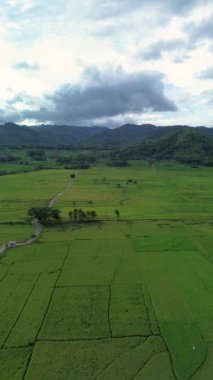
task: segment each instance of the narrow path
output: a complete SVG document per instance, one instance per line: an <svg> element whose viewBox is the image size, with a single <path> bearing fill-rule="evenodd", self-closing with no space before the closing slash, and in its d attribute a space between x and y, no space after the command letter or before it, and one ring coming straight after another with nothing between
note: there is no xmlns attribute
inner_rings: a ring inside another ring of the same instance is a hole
<svg viewBox="0 0 213 380"><path fill-rule="evenodd" d="M43 229L43 225L37 220L34 220L32 223L34 224L34 228L33 237L30 238L22 242L16 243L16 247L14 247L14 248L31 244L39 239ZM70 180L69 181L64 189L55 195L48 203L48 207L52 207L59 197L60 197L69 189L76 178L77 177L77 173L75 177ZM8 249L10 249L7 247L7 243L5 243L0 246L0 254L2 254Z"/></svg>
<svg viewBox="0 0 213 380"><path fill-rule="evenodd" d="M48 207L52 207L59 197L63 195L71 186L74 180L75 180L74 178L69 181L64 189L53 197L48 203ZM76 174L76 176L75 179L77 176Z"/></svg>
<svg viewBox="0 0 213 380"><path fill-rule="evenodd" d="M4 244L0 246L0 254L2 254L6 249L6 245L4 242Z"/></svg>

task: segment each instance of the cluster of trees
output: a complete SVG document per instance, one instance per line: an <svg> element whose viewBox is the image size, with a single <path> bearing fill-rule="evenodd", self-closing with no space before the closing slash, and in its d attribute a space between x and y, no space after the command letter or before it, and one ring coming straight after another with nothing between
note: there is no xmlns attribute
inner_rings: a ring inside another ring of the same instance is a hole
<svg viewBox="0 0 213 380"><path fill-rule="evenodd" d="M60 220L60 215L61 211L59 209L45 206L47 207L33 207L28 210L28 216L32 217L45 224L45 223L49 222L53 220L58 221Z"/></svg>
<svg viewBox="0 0 213 380"><path fill-rule="evenodd" d="M114 158L110 159L105 162L107 166L118 167L126 167L130 165L130 164L127 160L120 158Z"/></svg>
<svg viewBox="0 0 213 380"><path fill-rule="evenodd" d="M14 162L20 159L16 156L9 154L1 154L0 157L0 162L3 163Z"/></svg>
<svg viewBox="0 0 213 380"><path fill-rule="evenodd" d="M53 221L60 222L61 220L61 215L60 217L61 212L59 209L51 207L45 206L46 207L42 207L38 206L40 207L33 207L28 210L28 216L35 219L39 221L43 224L47 224L53 222ZM95 210L91 210L85 211L81 209L74 208L74 209L69 212L69 218L71 222L78 223L86 223L97 222L98 218L97 214ZM115 209L114 212L117 219L118 220L120 220L120 211L117 209Z"/></svg>
<svg viewBox="0 0 213 380"><path fill-rule="evenodd" d="M96 162L96 156L92 154L80 153L79 154L70 156L58 156L56 160L59 163L66 164L65 168L68 169L86 169Z"/></svg>
<svg viewBox="0 0 213 380"><path fill-rule="evenodd" d="M45 161L47 159L45 151L41 149L31 149L27 151L27 156L31 158L32 160L39 161Z"/></svg>
<svg viewBox="0 0 213 380"><path fill-rule="evenodd" d="M75 207L75 209L69 212L69 217L71 221L78 222L89 222L97 220L97 215L95 211L94 210L88 211L84 211L81 209L76 209Z"/></svg>
<svg viewBox="0 0 213 380"><path fill-rule="evenodd" d="M127 179L126 183L127 185L132 184L137 184L137 180L129 179Z"/></svg>
<svg viewBox="0 0 213 380"><path fill-rule="evenodd" d="M15 174L20 173L27 173L30 171L28 170L0 170L0 176Z"/></svg>
<svg viewBox="0 0 213 380"><path fill-rule="evenodd" d="M46 206L44 207L33 207L28 210L28 216L38 220L39 221L44 224L46 224L49 222L55 221L59 222L61 219L60 214L62 213L59 209L51 207ZM76 209L75 207L75 209L69 212L69 217L72 222L92 222L97 221L97 215L95 211L94 210L88 211L84 211L81 209Z"/></svg>
<svg viewBox="0 0 213 380"><path fill-rule="evenodd" d="M25 166L32 165L32 162L27 159L29 158L34 161L46 161L47 158L46 155L45 151L37 149L33 149L35 150L27 150L26 155L18 156L15 155L8 152L9 153L4 152L1 154L0 155L0 163L14 163Z"/></svg>

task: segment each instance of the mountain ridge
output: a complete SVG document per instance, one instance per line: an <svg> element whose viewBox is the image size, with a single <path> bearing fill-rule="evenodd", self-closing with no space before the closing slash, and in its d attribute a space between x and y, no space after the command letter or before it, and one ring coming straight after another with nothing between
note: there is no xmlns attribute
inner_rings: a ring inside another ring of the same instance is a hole
<svg viewBox="0 0 213 380"><path fill-rule="evenodd" d="M115 152L116 159L124 160L137 159L135 160L142 159L167 160L172 160L187 164L213 166L213 139L206 136L199 130L194 128L189 128L185 129L180 129L173 132L154 141L145 142L133 145Z"/></svg>
<svg viewBox="0 0 213 380"><path fill-rule="evenodd" d="M89 127L85 126L53 125L43 125L33 126L19 125L11 122L0 125L0 146L9 146L14 145L18 147L22 145L33 146L56 146L62 145L76 148L87 149L116 149L119 147L123 147L140 142L150 141L154 141L175 131L189 129L193 129L208 137L213 138L213 128L208 128L203 126L193 127L185 125L159 126L151 124L143 124L139 125L135 124L125 124L117 128L113 129L105 127L93 126Z"/></svg>

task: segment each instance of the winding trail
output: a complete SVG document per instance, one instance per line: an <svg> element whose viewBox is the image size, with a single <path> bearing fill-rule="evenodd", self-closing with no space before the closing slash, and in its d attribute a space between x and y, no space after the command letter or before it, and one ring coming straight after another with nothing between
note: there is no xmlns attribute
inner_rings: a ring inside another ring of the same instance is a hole
<svg viewBox="0 0 213 380"><path fill-rule="evenodd" d="M34 228L33 235L32 237L22 242L16 243L16 247L13 248L16 248L21 246L25 246L33 243L38 240L41 234L43 229L43 225L37 220L33 220L32 223L34 224ZM48 207L52 207L54 204L58 199L60 197L69 189L77 177L77 174L75 174L75 178L73 178L70 180L69 181L63 190L56 194L48 203ZM11 249L7 247L7 242L0 246L0 254L3 254L7 249Z"/></svg>
<svg viewBox="0 0 213 380"><path fill-rule="evenodd" d="M77 177L77 173L75 176L75 178L73 178L69 181L64 189L60 192L55 195L48 203L48 207L52 207L58 198L62 196L71 186L74 181Z"/></svg>

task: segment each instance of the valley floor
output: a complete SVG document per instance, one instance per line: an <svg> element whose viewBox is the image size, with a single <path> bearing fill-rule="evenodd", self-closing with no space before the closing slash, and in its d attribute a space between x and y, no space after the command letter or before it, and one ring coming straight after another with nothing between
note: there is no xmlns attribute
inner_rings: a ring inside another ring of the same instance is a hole
<svg viewBox="0 0 213 380"><path fill-rule="evenodd" d="M155 170L146 163L134 163L130 168L114 168L98 167L80 172L76 181L57 201L56 206L62 210L63 224L45 228L38 242L29 246L8 250L0 259L0 366L2 379L8 380L126 379L165 380L169 379L188 380L211 380L213 371L213 303L212 264L213 218L212 169L192 169L182 166L156 166ZM30 227L16 223L24 222L27 209L32 204L44 204L67 184L69 172L64 170L5 176L4 188L0 197L10 204L8 209L3 201L0 206L1 219L0 232L0 241L29 237ZM95 209L100 222L88 224L72 224L67 222L68 214L74 207L86 210ZM35 180L36 193L28 184ZM116 217L115 209L119 209L120 221ZM11 194L12 204L8 195L8 188ZM14 192L18 181L16 195Z"/></svg>

